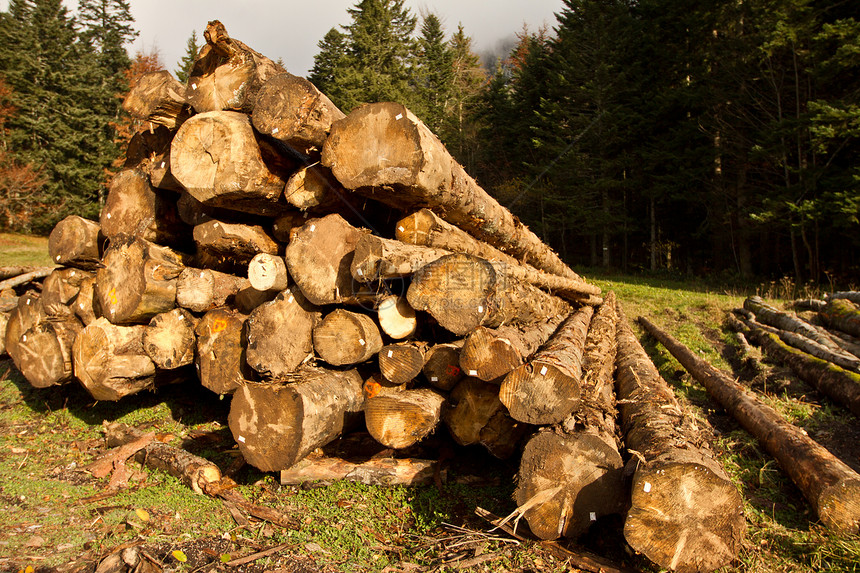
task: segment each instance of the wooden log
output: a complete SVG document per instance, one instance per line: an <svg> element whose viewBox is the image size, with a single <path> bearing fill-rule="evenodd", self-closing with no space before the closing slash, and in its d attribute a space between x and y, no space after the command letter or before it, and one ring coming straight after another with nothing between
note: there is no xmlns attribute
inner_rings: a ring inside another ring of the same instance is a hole
<svg viewBox="0 0 860 573"><path fill-rule="evenodd" d="M425 362L422 368L422 372L431 385L441 390L449 391L465 376L460 366L460 352L466 340L459 340L451 343L440 343L429 347L425 353Z"/></svg>
<svg viewBox="0 0 860 573"><path fill-rule="evenodd" d="M38 323L22 333L17 349L19 358L16 365L22 374L33 387L45 388L71 381L73 372L73 361L72 350L74 342L83 325L67 308L67 312L55 318Z"/></svg>
<svg viewBox="0 0 860 573"><path fill-rule="evenodd" d="M789 423L770 407L760 401L728 375L697 356L679 341L644 318L640 318L640 323L653 336L701 383L712 397L764 446L803 493L825 526L844 534L857 534L860 530L860 475L808 436L805 431Z"/></svg>
<svg viewBox="0 0 860 573"><path fill-rule="evenodd" d="M289 210L283 212L274 219L272 226L272 235L278 242L286 244L290 241L292 230L305 224L310 215L306 212L302 212L294 210Z"/></svg>
<svg viewBox="0 0 860 573"><path fill-rule="evenodd" d="M452 390L448 399L448 406L443 413L443 420L455 441L464 446L479 444L485 447L491 454L500 459L508 459L516 450L519 442L529 427L511 418L498 397L498 386L475 378L465 377Z"/></svg>
<svg viewBox="0 0 860 573"><path fill-rule="evenodd" d="M46 320L46 315L39 294L34 291L29 291L18 298L16 307L9 314L7 324L4 330L4 344L6 352L16 365L21 361L21 355L19 351L19 346L24 333Z"/></svg>
<svg viewBox="0 0 860 573"><path fill-rule="evenodd" d="M359 240L367 231L353 227L337 214L331 214L319 219L309 219L304 225L293 230L292 238L287 246L285 258L290 275L308 299L313 303L318 305L354 302L357 288L350 271L355 246Z"/></svg>
<svg viewBox="0 0 860 573"><path fill-rule="evenodd" d="M164 126L169 129L174 130L190 115L187 105L185 95L186 87L165 70L145 73L139 77L126 96L122 104L123 109L135 118Z"/></svg>
<svg viewBox="0 0 860 573"><path fill-rule="evenodd" d="M460 353L460 366L466 374L487 381L493 381L507 375L520 366L539 348L546 342L568 314L562 314L530 325L504 326L492 329L484 327L478 327L465 339L465 343Z"/></svg>
<svg viewBox="0 0 860 573"><path fill-rule="evenodd" d="M824 324L831 328L835 329L855 337L860 337L860 309L857 304L846 298L831 298L824 309L818 314Z"/></svg>
<svg viewBox="0 0 860 573"><path fill-rule="evenodd" d="M67 314L66 309L78 295L85 280L94 277L93 273L74 268L55 269L43 282L41 294L41 300L48 315L56 314L63 315ZM61 309L57 312L51 311L54 307Z"/></svg>
<svg viewBox="0 0 860 573"><path fill-rule="evenodd" d="M202 269L187 267L179 275L176 285L176 303L180 306L194 312L205 312L232 302L239 292L250 287L250 283L247 279L209 269Z"/></svg>
<svg viewBox="0 0 860 573"><path fill-rule="evenodd" d="M437 391L429 388L419 388L419 389L383 392L366 400L364 405L365 419L368 431L376 441L390 448L399 449L413 445L431 433L435 429L439 422L445 397Z"/></svg>
<svg viewBox="0 0 860 573"><path fill-rule="evenodd" d="M8 354L6 350L5 335L6 329L8 324L9 316L12 311L0 311L0 334L3 334L0 337L0 357L7 356Z"/></svg>
<svg viewBox="0 0 860 573"><path fill-rule="evenodd" d="M102 255L99 224L75 215L70 215L65 218L55 225L49 236L48 247L51 260L60 265L70 266L87 270L94 270L99 267Z"/></svg>
<svg viewBox="0 0 860 573"><path fill-rule="evenodd" d="M268 135L282 142L297 152L309 156L319 156L325 140L331 129L332 123L346 116L321 92L310 82L304 78L287 73L275 75L268 79L261 89L252 116L254 127L260 132Z"/></svg>
<svg viewBox="0 0 860 573"><path fill-rule="evenodd" d="M744 302L744 308L754 314L759 322L790 332L804 336L838 353L841 349L831 340L829 336L823 335L808 323L794 315L780 311L774 307L765 303L760 297L754 296L747 298Z"/></svg>
<svg viewBox="0 0 860 573"><path fill-rule="evenodd" d="M379 352L383 345L382 339L378 328L372 318L364 314L349 311L342 309L336 309L325 316L313 329L313 347L322 360L334 366L339 366L357 364L369 360Z"/></svg>
<svg viewBox="0 0 860 573"><path fill-rule="evenodd" d="M34 281L36 281L48 275L53 271L53 267L41 267L20 275L4 280L0 284L0 291L16 288Z"/></svg>
<svg viewBox="0 0 860 573"><path fill-rule="evenodd" d="M228 420L231 431L245 460L262 471L277 471L289 468L315 449L325 445L339 436L350 423L350 419L360 411L364 400L361 376L354 370L342 371L328 370L321 368L305 367L290 378L293 382L285 384L245 384L233 396Z"/></svg>
<svg viewBox="0 0 860 573"><path fill-rule="evenodd" d="M4 291L0 291L0 313L5 313L7 314L17 307L18 297L11 288ZM6 329L0 329L0 335L4 333ZM4 336L0 336L1 339Z"/></svg>
<svg viewBox="0 0 860 573"><path fill-rule="evenodd" d="M380 298L376 309L378 321L383 332L391 338L397 340L404 339L412 336L416 332L418 324L417 316L414 309L409 305L407 300L403 297L394 295L390 295Z"/></svg>
<svg viewBox="0 0 860 573"><path fill-rule="evenodd" d="M193 363L197 342L194 329L199 320L185 309L176 308L170 311L156 315L146 327L143 336L143 346L145 351L158 368L172 370Z"/></svg>
<svg viewBox="0 0 860 573"><path fill-rule="evenodd" d="M489 262L469 255L454 254L443 257L425 266L414 275L407 292L407 300L414 309L428 312L446 329L457 335L465 335L479 326L496 327L506 324L532 324L569 311L569 305L559 298L548 294L529 284L503 274Z"/></svg>
<svg viewBox="0 0 860 573"><path fill-rule="evenodd" d="M181 193L185 190L173 176L170 164L170 147L175 132L163 126L155 126L151 123L148 129L141 130L133 136L129 143L123 168L128 169L139 169L148 175L151 185L155 188ZM188 118L183 117L182 121Z"/></svg>
<svg viewBox="0 0 860 573"><path fill-rule="evenodd" d="M193 237L199 251L204 252L213 259L220 262L241 267L246 267L254 256L260 253L276 255L281 247L261 226L252 225L227 223L222 221L211 220L195 226L193 230Z"/></svg>
<svg viewBox="0 0 860 573"><path fill-rule="evenodd" d="M142 323L147 322L157 314L168 311L175 307L177 280L184 268L183 255L140 238L131 236L116 236L103 257L103 266L96 274L95 295L103 315L115 324Z"/></svg>
<svg viewBox="0 0 860 573"><path fill-rule="evenodd" d="M294 167L264 142L258 140L247 116L238 112L212 111L194 116L184 123L175 136L171 145L171 169L174 176L190 195L205 205L267 216L277 215L288 206L282 197L285 179Z"/></svg>
<svg viewBox="0 0 860 573"><path fill-rule="evenodd" d="M559 423L576 410L580 404L582 376L582 362L588 328L593 314L593 307L585 306L570 315L530 360L507 375L501 385L499 393L500 400L508 409L512 418L526 423L543 425Z"/></svg>
<svg viewBox="0 0 860 573"><path fill-rule="evenodd" d="M116 401L126 396L154 387L156 370L154 363L144 351L142 341L145 325L122 326L113 324L105 318L100 318L86 326L78 335L73 346L74 375L94 399L101 401Z"/></svg>
<svg viewBox="0 0 860 573"><path fill-rule="evenodd" d="M4 266L0 268L0 280L12 279L22 275L31 273L35 271L47 271L48 274L55 268L50 266ZM5 287L4 289L0 289L0 294L9 289L9 287Z"/></svg>
<svg viewBox="0 0 860 573"><path fill-rule="evenodd" d="M334 177L330 170L316 163L298 168L290 177L285 184L284 197L287 203L302 211L331 212L341 211L345 206L353 205L355 201L351 194L346 191Z"/></svg>
<svg viewBox="0 0 860 573"><path fill-rule="evenodd" d="M624 524L624 536L632 548L660 566L682 572L712 571L729 563L736 558L742 544L746 527L743 514L743 503L738 491L700 434L693 420L683 412L668 384L664 381L635 336L619 307L616 370L621 419L627 448L638 453L640 461L633 475L631 505Z"/></svg>
<svg viewBox="0 0 860 573"><path fill-rule="evenodd" d="M313 354L313 332L322 315L320 309L308 301L297 287L280 292L272 301L262 304L250 313L247 322L247 354L246 359L249 365L265 379L274 380L283 380Z"/></svg>
<svg viewBox="0 0 860 573"><path fill-rule="evenodd" d="M177 210L175 195L152 187L148 175L139 169L123 169L112 178L107 199L100 216L100 229L105 238L112 239L120 235L134 235L155 243L180 247L188 243L189 228L180 220Z"/></svg>
<svg viewBox="0 0 860 573"><path fill-rule="evenodd" d="M248 279L252 287L259 291L274 291L279 292L285 290L289 284L288 273L285 261L283 257L276 254L264 253L261 252L255 255L248 264Z"/></svg>
<svg viewBox="0 0 860 573"><path fill-rule="evenodd" d="M364 234L355 245L355 250L350 269L354 279L361 282L372 282L389 279L407 277L428 264L448 255L450 251L412 245L398 241L369 234Z"/></svg>
<svg viewBox="0 0 860 573"><path fill-rule="evenodd" d="M81 320L84 325L88 325L101 316L101 311L99 307L94 294L96 277L92 276L84 279L81 283L79 291L72 304L72 309L75 315Z"/></svg>
<svg viewBox="0 0 860 573"><path fill-rule="evenodd" d="M860 291L840 291L838 292L827 293L825 296L826 300L843 299L848 300L856 304L860 304Z"/></svg>
<svg viewBox="0 0 860 573"><path fill-rule="evenodd" d="M246 380L254 380L254 374L246 360L245 327L247 316L235 310L224 308L217 308L207 312L199 321L194 329L197 339L197 349L194 359L198 377L204 387L220 395L230 394L245 384Z"/></svg>
<svg viewBox="0 0 860 573"><path fill-rule="evenodd" d="M189 74L185 95L188 102L198 113L221 110L234 110L249 114L253 112L257 98L262 87L268 79L286 71L281 66L237 40L230 38L222 22L215 20L208 23L204 32L206 43L199 51Z"/></svg>
<svg viewBox="0 0 860 573"><path fill-rule="evenodd" d="M427 346L425 342L407 341L383 346L378 352L378 360L380 372L385 379L396 385L404 384L414 379L422 370L425 362L424 358Z"/></svg>
<svg viewBox="0 0 860 573"><path fill-rule="evenodd" d="M408 486L429 485L433 483L439 462L432 460L384 458L372 459L361 462L354 462L335 457L307 457L290 468L280 471L280 485L300 485L307 482L318 481L347 481L379 486L401 485Z"/></svg>
<svg viewBox="0 0 860 573"><path fill-rule="evenodd" d="M342 120L334 123L323 148L322 164L330 168L339 181L347 188L402 209L430 207L444 219L492 245L545 271L572 278L579 278L532 232L479 186L450 155L431 131L413 114L402 105L393 103L380 103L360 106Z"/></svg>
<svg viewBox="0 0 860 573"><path fill-rule="evenodd" d="M806 299L801 299L795 300L792 304L793 308L797 310L807 310L811 311L818 312L826 306L827 302L823 300L810 298Z"/></svg>

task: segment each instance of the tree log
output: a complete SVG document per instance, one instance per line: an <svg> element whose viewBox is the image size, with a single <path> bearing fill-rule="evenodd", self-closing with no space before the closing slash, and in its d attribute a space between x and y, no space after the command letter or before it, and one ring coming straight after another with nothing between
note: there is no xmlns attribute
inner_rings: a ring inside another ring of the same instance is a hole
<svg viewBox="0 0 860 573"><path fill-rule="evenodd" d="M532 232L479 186L450 155L431 131L413 114L402 105L393 103L380 103L360 106L342 120L334 123L323 148L322 161L345 187L400 208L430 207L444 219L492 245L545 271L572 278L579 278Z"/></svg>
<svg viewBox="0 0 860 573"><path fill-rule="evenodd" d="M845 299L850 301L856 304L860 305L860 291L841 291L837 292L829 293L825 296L826 300Z"/></svg>
<svg viewBox="0 0 860 573"><path fill-rule="evenodd" d="M189 74L185 95L188 102L198 113L222 110L234 110L252 114L260 89L268 79L285 71L281 66L250 48L240 41L230 38L222 23L216 20L208 23L204 32L206 43L199 51Z"/></svg>
<svg viewBox="0 0 860 573"><path fill-rule="evenodd" d="M790 332L804 336L836 352L840 352L840 348L831 340L829 336L823 335L805 321L792 314L783 312L765 303L760 297L755 296L747 298L744 302L744 308L754 314L759 322Z"/></svg>
<svg viewBox="0 0 860 573"><path fill-rule="evenodd" d="M307 457L288 469L282 470L280 476L280 485L300 485L305 482L318 481L348 481L378 486L393 485L415 486L432 484L439 462L431 460L386 458L372 459L362 462L351 462L337 457Z"/></svg>
<svg viewBox="0 0 860 573"><path fill-rule="evenodd" d="M512 418L526 423L543 425L559 423L576 410L580 404L582 376L582 363L588 328L593 314L593 307L585 306L569 316L531 359L508 374L501 385L499 395L501 401L508 409Z"/></svg>
<svg viewBox="0 0 860 573"><path fill-rule="evenodd" d="M289 210L283 212L275 218L272 227L272 235L278 242L286 244L290 242L291 236L293 229L300 227L306 223L309 216L308 212L302 212L295 210Z"/></svg>
<svg viewBox="0 0 860 573"><path fill-rule="evenodd" d="M330 442L339 436L354 415L360 411L363 403L362 380L356 370L338 371L307 367L290 377L293 382L286 384L264 384L250 383L243 386L233 396L228 420L231 431L245 460L262 471L276 471L290 468L313 450Z"/></svg>
<svg viewBox="0 0 860 573"><path fill-rule="evenodd" d="M289 283L286 263L283 257L275 254L265 253L257 253L248 264L248 279L252 287L259 291L272 291L279 292L285 290Z"/></svg>
<svg viewBox="0 0 860 573"><path fill-rule="evenodd" d="M370 316L341 309L336 309L324 317L313 329L313 347L322 360L334 366L339 366L357 364L369 360L379 352L383 345L382 339L378 328Z"/></svg>
<svg viewBox="0 0 860 573"><path fill-rule="evenodd" d="M9 289L13 289L45 277L49 275L53 271L53 267L41 267L28 272L0 282L0 292Z"/></svg>
<svg viewBox="0 0 860 573"><path fill-rule="evenodd" d="M82 280L79 291L73 302L72 307L74 314L81 320L84 325L88 325L101 316L101 311L95 298L95 275Z"/></svg>
<svg viewBox="0 0 860 573"><path fill-rule="evenodd" d="M369 234L364 234L355 245L355 251L350 269L354 279L361 282L372 282L389 279L407 277L428 264L448 255L450 251L412 245L398 241Z"/></svg>
<svg viewBox="0 0 860 573"><path fill-rule="evenodd" d="M451 343L442 343L434 345L425 351L425 362L422 369L424 375L433 387L449 392L465 375L460 367L460 356L465 340L459 340Z"/></svg>
<svg viewBox="0 0 860 573"><path fill-rule="evenodd" d="M19 342L17 350L19 358L15 365L32 386L40 389L64 383L72 379L73 369L72 347L79 332L83 329L83 325L66 306L66 314L38 323L23 333Z"/></svg>
<svg viewBox="0 0 860 573"><path fill-rule="evenodd" d="M364 405L365 419L368 431L375 440L390 448L399 449L411 446L430 434L436 427L440 419L445 397L437 391L426 388L419 389L383 392L366 400Z"/></svg>
<svg viewBox="0 0 860 573"><path fill-rule="evenodd" d="M143 336L143 345L146 352L158 368L170 370L185 366L193 363L196 346L196 336L194 330L198 320L186 310L180 308L176 308L170 311L156 315L146 327Z"/></svg>
<svg viewBox="0 0 860 573"><path fill-rule="evenodd" d="M156 188L181 193L183 188L173 176L170 166L170 149L174 132L163 126L154 126L150 124L149 128L137 132L130 140L126 154L126 158L123 168L128 169L139 169L148 175L151 185ZM188 118L183 117L182 121Z"/></svg>
<svg viewBox="0 0 860 573"><path fill-rule="evenodd" d="M135 118L164 126L172 130L176 129L190 114L186 106L185 86L177 80L166 70L145 73L137 81L126 96L122 104L123 109Z"/></svg>
<svg viewBox="0 0 860 573"><path fill-rule="evenodd" d="M249 315L247 322L247 363L266 380L283 380L313 354L313 331L321 316L321 310L307 300L298 288L294 287L278 294L273 301L262 304Z"/></svg>
<svg viewBox="0 0 860 573"><path fill-rule="evenodd" d="M94 277L93 273L74 268L63 268L55 270L43 280L41 295L41 300L47 315L53 315L58 314L63 315L68 314L66 308L57 312L52 312L53 307L68 307L78 295L85 280Z"/></svg>
<svg viewBox="0 0 860 573"><path fill-rule="evenodd" d="M415 310L410 306L405 298L394 295L389 295L380 299L377 308L377 315L380 326L383 332L391 338L397 340L407 338L413 335L417 331L418 322Z"/></svg>
<svg viewBox="0 0 860 573"><path fill-rule="evenodd" d="M195 364L198 376L203 386L220 395L230 394L245 384L246 380L254 379L254 374L246 361L245 336L245 322L248 317L238 311L225 308L216 308L206 313L197 324L194 331L197 338L197 351L195 355Z"/></svg>
<svg viewBox="0 0 860 573"><path fill-rule="evenodd" d="M762 403L729 376L700 358L680 342L645 319L640 317L640 322L705 388L712 397L764 446L803 493L825 525L841 533L856 534L860 531L860 475L807 435L805 431L789 423L770 407Z"/></svg>
<svg viewBox="0 0 860 573"><path fill-rule="evenodd" d="M337 107L308 80L288 73L282 73L271 77L261 88L252 117L254 127L260 132L268 135L282 142L297 152L309 156L318 156L321 152L323 144L331 129L332 123L346 117Z"/></svg>
<svg viewBox="0 0 860 573"><path fill-rule="evenodd" d="M860 309L857 304L848 299L836 298L831 298L828 302L824 310L819 313L821 320L829 327L856 337L860 337Z"/></svg>
<svg viewBox="0 0 860 573"><path fill-rule="evenodd" d="M557 297L552 296L529 284L503 274L490 262L467 255L453 254L441 258L425 266L414 275L407 292L407 300L414 309L428 312L446 329L457 335L465 335L479 326L496 327L506 324L532 324L569 311L569 305Z"/></svg>
<svg viewBox="0 0 860 573"><path fill-rule="evenodd" d="M176 304L177 278L184 269L183 256L165 247L131 236L117 236L103 257L103 267L96 273L95 296L105 317L115 324L142 323L147 322L157 314L171 310Z"/></svg>
<svg viewBox="0 0 860 573"><path fill-rule="evenodd" d="M260 253L276 255L281 247L261 226L251 225L226 223L215 219L195 226L193 232L194 241L199 251L204 252L216 261L227 266L247 267L252 258Z"/></svg>
<svg viewBox="0 0 860 573"><path fill-rule="evenodd" d="M0 314L0 334L3 334L0 337L0 357L9 355L6 350L5 334L8 323L10 311L2 311Z"/></svg>
<svg viewBox="0 0 860 573"><path fill-rule="evenodd" d="M19 348L22 336L29 330L46 320L46 315L38 293L34 291L29 291L18 298L16 308L10 312L4 333L4 342L5 350L17 366L22 358Z"/></svg>
<svg viewBox="0 0 860 573"><path fill-rule="evenodd" d="M94 270L99 267L102 255L100 237L100 228L99 224L75 215L71 215L58 222L51 232L49 238L48 247L51 260L60 265L70 266L86 270Z"/></svg>
<svg viewBox="0 0 860 573"><path fill-rule="evenodd" d="M25 274L29 274L33 272L39 272L48 271L43 276L45 276L51 272L55 267L51 266L4 266L0 268L0 280L4 281L8 279L13 279ZM0 290L0 295L3 291L13 287L5 287Z"/></svg>
<svg viewBox="0 0 860 573"><path fill-rule="evenodd" d="M176 303L180 306L195 312L204 312L226 304L232 301L239 292L250 287L248 279L208 269L189 268L184 269L178 277L176 287Z"/></svg>
<svg viewBox="0 0 860 573"><path fill-rule="evenodd" d="M396 385L404 384L414 379L422 370L425 362L424 358L427 344L423 342L408 341L383 346L378 354L378 360L380 372L385 379Z"/></svg>
<svg viewBox="0 0 860 573"><path fill-rule="evenodd" d="M117 401L123 397L154 387L156 370L155 365L144 350L142 341L145 325L121 326L110 323L106 318L99 318L81 331L75 340L73 347L74 375L94 399L102 401Z"/></svg>
<svg viewBox="0 0 860 573"><path fill-rule="evenodd" d="M631 507L625 520L624 535L630 546L660 566L682 572L712 571L729 563L736 558L743 541L745 530L742 499L723 468L715 458L690 417L684 414L671 389L656 370L619 309L616 369L621 418L627 448L638 453L641 460L633 476Z"/></svg>
<svg viewBox="0 0 860 573"><path fill-rule="evenodd" d="M340 184L334 177L328 169L314 162L314 164L298 168L286 182L284 190L284 197L287 203L302 211L331 212L342 211L344 206L353 204L355 200Z"/></svg>

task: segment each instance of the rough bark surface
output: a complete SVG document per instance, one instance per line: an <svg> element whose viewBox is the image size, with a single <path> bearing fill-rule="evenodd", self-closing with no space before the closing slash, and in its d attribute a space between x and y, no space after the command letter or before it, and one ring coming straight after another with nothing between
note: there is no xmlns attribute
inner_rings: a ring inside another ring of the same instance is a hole
<svg viewBox="0 0 860 573"><path fill-rule="evenodd" d="M165 70L146 73L140 77L126 96L122 104L123 109L135 118L164 126L169 129L175 129L190 115L186 107L185 86Z"/></svg>
<svg viewBox="0 0 860 573"><path fill-rule="evenodd" d="M841 348L838 352L813 340L801 335L769 326L752 319L747 319L750 325L776 335L786 344L813 356L832 363L843 368L860 373L860 359L849 352L840 350L842 348L837 341L837 345Z"/></svg>
<svg viewBox="0 0 860 573"><path fill-rule="evenodd" d="M96 270L100 264L101 256L100 228L99 224L75 215L70 215L56 224L49 236L48 247L50 257L56 264L74 267L87 270Z"/></svg>
<svg viewBox="0 0 860 573"><path fill-rule="evenodd" d="M439 422L445 397L437 391L426 388L385 392L367 399L364 406L366 424L369 432L378 442L390 448L399 449L413 445L431 433Z"/></svg>
<svg viewBox="0 0 860 573"><path fill-rule="evenodd" d="M336 309L325 316L313 329L313 347L322 360L334 366L357 364L369 360L375 356L384 345L378 328L371 317L364 314L349 311L342 309Z"/></svg>
<svg viewBox="0 0 860 573"><path fill-rule="evenodd" d="M858 308L858 303L846 298L831 298L824 309L818 314L825 324L831 328L836 329L845 333L856 337L860 337L860 308Z"/></svg>
<svg viewBox="0 0 860 573"><path fill-rule="evenodd" d="M318 481L349 481L379 486L402 485L408 486L429 485L433 483L439 462L431 460L383 458L370 460L363 462L354 462L334 457L307 457L290 468L281 471L280 480L281 485L300 485L307 482Z"/></svg>
<svg viewBox="0 0 860 573"><path fill-rule="evenodd" d="M195 226L193 230L193 237L199 251L205 252L210 258L210 262L215 261L218 265L246 267L257 254L264 253L277 256L281 246L260 226L252 225L228 223L222 221L212 220Z"/></svg>
<svg viewBox="0 0 860 573"><path fill-rule="evenodd" d="M84 282L88 279L94 277L93 273L74 268L56 269L44 279L42 286L41 299L47 315L67 315L66 308L78 295ZM59 310L56 312L52 311L55 306Z"/></svg>
<svg viewBox="0 0 860 573"><path fill-rule="evenodd" d="M194 330L198 320L186 310L181 308L176 308L170 311L156 315L146 327L143 336L143 345L146 352L158 368L170 370L193 364L196 346L196 336Z"/></svg>
<svg viewBox="0 0 860 573"><path fill-rule="evenodd" d="M451 254L450 251L413 245L406 243L373 235L366 234L356 243L354 256L351 266L351 272L356 281L369 282L409 276L426 265L444 256Z"/></svg>
<svg viewBox="0 0 860 573"><path fill-rule="evenodd" d="M798 334L815 341L833 351L839 352L840 348L831 340L829 336L823 335L812 326L805 321L792 314L780 311L774 307L765 303L760 297L755 296L747 298L744 302L744 308L754 314L757 320L767 325Z"/></svg>

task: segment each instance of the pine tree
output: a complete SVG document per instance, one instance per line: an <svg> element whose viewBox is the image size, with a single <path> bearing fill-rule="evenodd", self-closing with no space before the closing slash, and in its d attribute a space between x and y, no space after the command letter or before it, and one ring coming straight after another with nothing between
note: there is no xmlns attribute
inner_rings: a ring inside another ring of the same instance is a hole
<svg viewBox="0 0 860 573"><path fill-rule="evenodd" d="M191 36L189 38L186 45L186 52L182 59L178 62L177 67L174 72L174 74L179 81L183 83L186 83L188 79L196 57L201 47L197 42L198 40L196 33L196 30L192 30Z"/></svg>
<svg viewBox="0 0 860 573"><path fill-rule="evenodd" d="M441 21L435 14L429 13L423 19L418 45L414 77L416 88L415 112L434 133L440 134L451 103L454 77L453 72L453 53L445 41Z"/></svg>
<svg viewBox="0 0 860 573"><path fill-rule="evenodd" d="M330 98L335 104L344 109L344 93L340 86L340 79L347 66L348 36L337 29L332 27L318 44L319 51L314 57L314 64L308 78L313 84Z"/></svg>
<svg viewBox="0 0 860 573"><path fill-rule="evenodd" d="M457 159L470 173L474 173L478 140L477 136L478 126L473 120L481 94L488 80L486 70L481 66L479 57L471 50L472 39L465 34L462 24L459 24L457 32L450 38L449 47L451 55L452 87L449 105L446 111L444 125L439 135Z"/></svg>

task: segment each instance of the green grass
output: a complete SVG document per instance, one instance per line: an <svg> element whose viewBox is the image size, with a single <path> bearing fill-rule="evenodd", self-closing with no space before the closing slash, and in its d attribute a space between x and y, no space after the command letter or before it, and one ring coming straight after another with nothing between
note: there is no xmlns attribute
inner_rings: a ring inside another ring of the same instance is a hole
<svg viewBox="0 0 860 573"><path fill-rule="evenodd" d="M0 233L0 266L54 266L48 253L48 238L7 233Z"/></svg>

